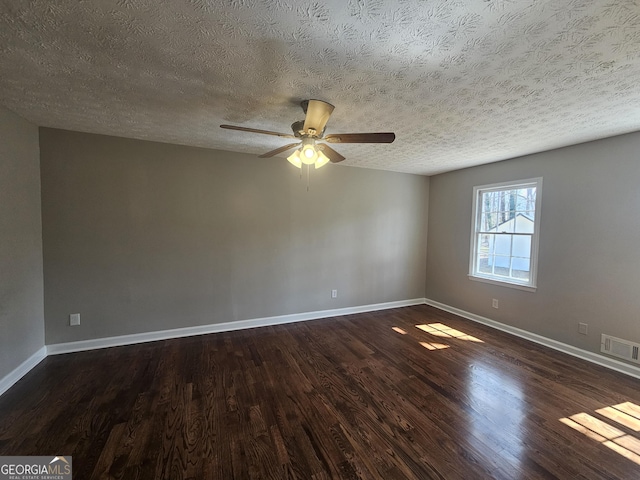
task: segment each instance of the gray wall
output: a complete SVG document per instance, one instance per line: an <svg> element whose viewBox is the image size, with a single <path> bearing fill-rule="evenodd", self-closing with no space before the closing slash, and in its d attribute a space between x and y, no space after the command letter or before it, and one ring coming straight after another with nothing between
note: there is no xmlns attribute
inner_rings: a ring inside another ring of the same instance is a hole
<svg viewBox="0 0 640 480"><path fill-rule="evenodd" d="M167 329L424 297L425 288L426 234L429 178L419 176L332 165L311 172L309 192L298 170L282 158L260 159L256 156L43 128L40 133L43 222L46 344ZM80 327L68 327L68 314L81 313ZM330 291L338 288L338 299L330 299Z"/></svg>
<svg viewBox="0 0 640 480"><path fill-rule="evenodd" d="M0 337L0 380L44 346L43 293L43 276L38 133L37 127L7 109L0 107Z"/></svg>
<svg viewBox="0 0 640 480"><path fill-rule="evenodd" d="M431 177L426 297L507 324L597 353L602 332L640 343L640 133L634 133L492 164ZM535 293L473 281L467 278L468 268L473 186L543 176L538 286ZM589 323L588 336L578 334L578 322ZM499 310L491 308L491 298L499 299Z"/></svg>

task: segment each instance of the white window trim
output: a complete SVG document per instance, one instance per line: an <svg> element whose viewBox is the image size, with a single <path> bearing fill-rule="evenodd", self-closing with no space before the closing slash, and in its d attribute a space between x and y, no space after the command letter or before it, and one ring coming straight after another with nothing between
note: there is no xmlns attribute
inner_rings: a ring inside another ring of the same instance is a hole
<svg viewBox="0 0 640 480"><path fill-rule="evenodd" d="M469 264L469 271L468 278L472 280L512 288L535 292L537 288L537 279L540 223L541 203L541 196L543 177L537 177L535 178L504 182L486 185L474 186L473 191L471 233ZM476 227L479 221L480 211L478 204L479 191L501 190L507 188L517 188L524 185L536 183L536 197L534 227L534 232L532 237L530 281L526 283L522 283L511 279L497 279L494 277L483 275L475 272L475 254L477 246L477 240Z"/></svg>

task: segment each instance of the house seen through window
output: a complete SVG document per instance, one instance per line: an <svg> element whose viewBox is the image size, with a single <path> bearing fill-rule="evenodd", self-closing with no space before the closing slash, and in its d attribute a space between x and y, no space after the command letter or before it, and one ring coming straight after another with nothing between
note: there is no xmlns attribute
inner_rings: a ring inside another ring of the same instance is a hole
<svg viewBox="0 0 640 480"><path fill-rule="evenodd" d="M504 283L534 289L536 285L536 276L540 207L540 193L543 178L474 187L473 218L469 278L486 281Z"/></svg>

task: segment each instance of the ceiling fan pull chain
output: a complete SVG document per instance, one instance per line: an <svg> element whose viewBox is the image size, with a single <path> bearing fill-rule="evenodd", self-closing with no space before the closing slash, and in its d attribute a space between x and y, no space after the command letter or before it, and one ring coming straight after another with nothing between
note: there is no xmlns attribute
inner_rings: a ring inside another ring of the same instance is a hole
<svg viewBox="0 0 640 480"><path fill-rule="evenodd" d="M309 191L310 175L310 165L307 165L307 192Z"/></svg>

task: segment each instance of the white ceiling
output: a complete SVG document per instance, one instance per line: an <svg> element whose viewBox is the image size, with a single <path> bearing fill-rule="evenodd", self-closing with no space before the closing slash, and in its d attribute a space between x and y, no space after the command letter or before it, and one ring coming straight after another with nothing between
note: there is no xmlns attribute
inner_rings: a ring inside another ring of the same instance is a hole
<svg viewBox="0 0 640 480"><path fill-rule="evenodd" d="M336 105L325 133L394 131L398 137L392 145L334 145L349 165L422 174L432 174L623 133L640 130L640 6L636 0L338 0L314 1L272 0L69 0L12 0L0 4L0 103L38 125L258 154L291 142L281 138L219 129L222 122L289 133L291 122L305 118L298 102L313 97Z"/></svg>

